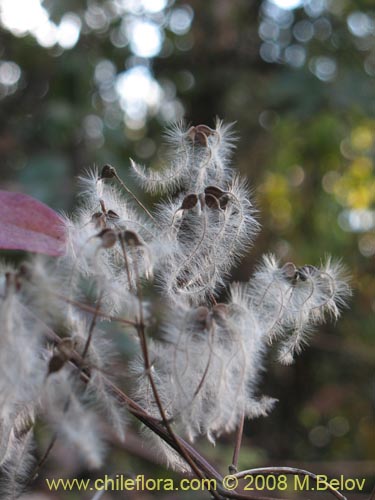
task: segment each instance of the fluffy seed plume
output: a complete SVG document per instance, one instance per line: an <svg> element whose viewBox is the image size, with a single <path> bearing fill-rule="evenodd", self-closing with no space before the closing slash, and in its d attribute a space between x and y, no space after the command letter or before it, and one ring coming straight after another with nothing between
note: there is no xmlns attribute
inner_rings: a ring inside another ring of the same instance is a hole
<svg viewBox="0 0 375 500"><path fill-rule="evenodd" d="M78 208L65 218L66 253L53 260L44 257L30 258L17 269L7 265L0 265L0 463L6 484L0 486L6 498L15 499L30 480L33 470L33 430L35 421L43 420L52 428L51 451L56 439L68 443L87 467L100 468L106 452L106 437L126 439L126 408L149 428L144 433L171 467L189 472L197 462L188 458L175 432L193 441L203 435L213 444L223 433L234 432L245 419L268 415L276 401L260 393L259 383L265 368L265 354L271 342L278 344L278 361L289 364L308 342L313 329L327 319L337 319L350 294L344 266L329 258L319 265L280 263L271 255L265 255L248 283L230 284L229 278L233 267L254 242L260 227L247 184L230 166L234 142L232 126L217 120L213 128L203 124L189 126L179 123L166 132L168 151L164 168L155 172L130 162L136 178L145 191L167 194L154 209L149 210L130 188L120 171L109 165L85 173L80 179L81 191ZM116 384L121 377L121 389Z"/></svg>

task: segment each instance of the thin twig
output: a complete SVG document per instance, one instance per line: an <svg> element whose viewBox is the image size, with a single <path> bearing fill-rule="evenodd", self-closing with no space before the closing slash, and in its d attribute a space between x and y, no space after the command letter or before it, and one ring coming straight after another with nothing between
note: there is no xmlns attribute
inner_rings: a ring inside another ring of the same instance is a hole
<svg viewBox="0 0 375 500"><path fill-rule="evenodd" d="M95 314L100 317L127 325L137 327L137 322L135 321L125 319L117 316L113 316L88 305L68 298L58 293L53 294L57 296L62 300L68 303L73 305L82 310L88 312Z"/></svg>
<svg viewBox="0 0 375 500"><path fill-rule="evenodd" d="M121 404L125 404L129 412L176 451L181 454L181 446L189 456L198 469L203 472L205 477L215 479L218 484L216 492L210 492L219 500L223 497L238 500L279 500L274 498L245 495L232 491L225 490L221 485L223 477L200 453L182 438L177 436L172 429L173 437L167 428L168 421L160 423L160 421L153 417L125 393L106 376L103 374L103 379L108 389L112 394ZM90 382L91 378L90 374L84 370L85 366L81 356L78 352L74 351L74 356L68 363L79 370L79 375L82 381L86 383ZM35 317L39 321L49 339L59 345L62 341L61 337L55 333L52 329L41 320ZM23 309L34 317L33 313L24 305Z"/></svg>
<svg viewBox="0 0 375 500"><path fill-rule="evenodd" d="M229 471L232 475L233 474L237 472L238 461L241 445L242 444L243 430L244 428L245 414L243 409L241 416L239 424L237 429L236 436L235 445L233 454L232 463L229 467Z"/></svg>
<svg viewBox="0 0 375 500"><path fill-rule="evenodd" d="M50 442L43 455L38 462L35 467L33 471L27 484L27 486L38 477L39 472L45 463L57 440L58 436L58 432L56 431L55 431L52 436ZM63 414L67 413L68 410L70 405L70 395L69 397L66 401L63 408Z"/></svg>
<svg viewBox="0 0 375 500"><path fill-rule="evenodd" d="M102 290L98 298L95 309L89 329L87 338L82 354L82 358L83 360L86 356L90 346L91 342L99 311L102 297L103 296L103 292Z"/></svg>
<svg viewBox="0 0 375 500"><path fill-rule="evenodd" d="M101 371L103 374L103 379L108 389L111 393L121 404L125 404L129 412L159 436L164 441L177 451L179 451L178 447L171 437L165 429L165 423L161 423L158 419L154 418L107 377L105 372ZM214 469L214 467L201 456L198 451L180 437L178 437L178 441L188 452L196 464L204 473L207 477L211 477L221 482L223 477ZM58 345L62 342L62 338L51 328L40 319L35 316L26 306L22 306L24 313L29 315L39 323L41 330L53 342ZM81 356L77 351L73 351L73 355L69 362L72 367L76 368L80 371L79 376L83 382L88 383L92 380L90 374L82 368L87 368L84 363ZM98 369L94 365L89 366L93 369Z"/></svg>
<svg viewBox="0 0 375 500"><path fill-rule="evenodd" d="M176 435L166 414L157 389L152 373L145 331L143 309L142 289L141 286L136 259L134 259L134 268L136 276L137 290L137 294L140 312L140 321L137 330L139 334L140 341L144 362L145 370L150 383L157 407L164 425L172 440L176 446L175 449L187 463L196 475L198 477L202 479L205 477L195 463L184 446L180 441L180 438ZM216 491L210 490L213 497L219 500L220 498ZM125 244L124 246L124 250L126 254Z"/></svg>
<svg viewBox="0 0 375 500"><path fill-rule="evenodd" d="M121 186L134 200L139 206L149 217L154 223L158 225L155 219L151 213L150 212L138 198L126 185L118 175L115 169L114 170L114 176Z"/></svg>
<svg viewBox="0 0 375 500"><path fill-rule="evenodd" d="M35 467L28 481L26 486L29 486L38 476L39 472L45 463L53 447L57 440L57 432L54 432L50 442L43 455L38 462Z"/></svg>
<svg viewBox="0 0 375 500"><path fill-rule="evenodd" d="M211 492L218 500L222 497L237 500L280 500L275 498L263 497L241 494L234 491L227 491L221 485L223 478L221 474L194 448L181 437L177 437L173 431L174 439L165 427L166 422L161 423L149 414L109 379L104 374L103 378L107 388L112 394L121 404L125 404L129 412L176 451L180 453L181 445L189 455L196 466L204 473L205 477L214 479L219 483L217 487L217 492ZM74 352L74 358L69 361L70 365L78 369L81 380L86 383L89 383L91 379L90 374L83 370L84 362L78 352ZM47 336L58 345L63 340L49 327L39 320ZM25 310L29 311L25 306Z"/></svg>
<svg viewBox="0 0 375 500"><path fill-rule="evenodd" d="M119 236L120 245L122 250L122 252L124 259L124 263L127 276L129 285L129 289L131 293L133 287L132 284L129 262L126 250L124 237L122 233L120 233Z"/></svg>
<svg viewBox="0 0 375 500"><path fill-rule="evenodd" d="M281 474L292 475L305 475L310 477L316 481L318 480L317 475L309 471L297 468L287 467L268 467L264 468L258 468L241 471L233 475L239 479L247 475L264 474L273 474L277 475ZM327 490L335 496L340 500L347 500L345 496L335 489L327 482L325 484Z"/></svg>

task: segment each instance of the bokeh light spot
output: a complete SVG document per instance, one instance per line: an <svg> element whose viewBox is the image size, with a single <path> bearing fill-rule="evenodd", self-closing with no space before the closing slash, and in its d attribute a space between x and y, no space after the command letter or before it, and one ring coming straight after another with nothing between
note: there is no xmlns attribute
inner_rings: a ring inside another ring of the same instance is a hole
<svg viewBox="0 0 375 500"><path fill-rule="evenodd" d="M153 57L160 52L163 39L162 34L158 25L150 21L143 21L135 20L128 26L128 35L130 42L130 47L134 54L140 57L149 58Z"/></svg>
<svg viewBox="0 0 375 500"><path fill-rule="evenodd" d="M57 40L60 46L65 49L70 49L74 47L77 42L79 38L81 26L81 20L76 14L72 13L66 13L62 18L57 31Z"/></svg>
<svg viewBox="0 0 375 500"><path fill-rule="evenodd" d="M302 0L271 0L272 3L281 8L286 10L295 9L302 6L303 2Z"/></svg>
<svg viewBox="0 0 375 500"><path fill-rule="evenodd" d="M21 74L21 70L19 66L15 63L10 61L0 61L0 84L7 86L12 86L16 84L20 78Z"/></svg>
<svg viewBox="0 0 375 500"><path fill-rule="evenodd" d="M186 34L189 30L193 19L193 10L188 5L184 7L174 9L171 15L169 22L170 28L175 34L180 35Z"/></svg>

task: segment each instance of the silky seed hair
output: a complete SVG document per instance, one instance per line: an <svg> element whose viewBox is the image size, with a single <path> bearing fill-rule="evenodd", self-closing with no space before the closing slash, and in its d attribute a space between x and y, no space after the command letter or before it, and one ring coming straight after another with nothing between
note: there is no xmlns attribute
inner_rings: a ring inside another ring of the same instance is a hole
<svg viewBox="0 0 375 500"><path fill-rule="evenodd" d="M77 210L64 217L66 247L64 255L53 260L43 257L30 258L19 269L3 264L0 269L0 398L0 464L9 479L8 498L13 500L32 473L34 423L38 418L49 424L52 433L76 449L78 458L86 467L99 468L103 462L107 447L102 435L103 424L108 425L119 440L126 439L127 416L113 388L119 379L150 419L162 420L161 409L175 431L192 441L203 435L213 444L222 434L234 431L243 419L267 415L275 404L274 398L260 394L259 384L265 369L265 355L271 343L278 345L278 362L289 364L308 342L314 329L327 319L337 320L350 294L347 275L341 262L328 258L314 265L278 261L273 255L265 255L248 283L229 283L232 268L253 244L260 227L246 181L237 174L230 164L235 142L232 125L216 120L214 127L177 123L165 135L169 150L163 167L157 172L130 162L135 179L144 190L162 196L152 210L144 206L112 165L86 171L78 181L81 189ZM190 470L183 457L148 429L143 433L170 466L179 470ZM135 353L130 360L115 356L124 336Z"/></svg>

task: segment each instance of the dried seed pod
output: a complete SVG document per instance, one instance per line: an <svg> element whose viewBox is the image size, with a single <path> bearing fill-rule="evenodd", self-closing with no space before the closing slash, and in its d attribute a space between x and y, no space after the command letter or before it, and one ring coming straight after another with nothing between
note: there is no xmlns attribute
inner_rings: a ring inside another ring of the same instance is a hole
<svg viewBox="0 0 375 500"><path fill-rule="evenodd" d="M104 214L100 212L97 212L92 215L91 221L95 226L98 229L103 229L106 227L105 218Z"/></svg>
<svg viewBox="0 0 375 500"><path fill-rule="evenodd" d="M180 207L179 210L189 210L193 208L197 205L198 201L198 196L195 194L189 194L184 198Z"/></svg>
<svg viewBox="0 0 375 500"><path fill-rule="evenodd" d="M122 236L124 240L127 245L136 247L137 246L143 246L143 244L142 242L136 233L132 231L127 230L122 233Z"/></svg>
<svg viewBox="0 0 375 500"><path fill-rule="evenodd" d="M77 340L70 337L68 337L63 339L57 347L60 352L61 353L66 357L69 359L72 357L73 352L75 349L77 345Z"/></svg>
<svg viewBox="0 0 375 500"><path fill-rule="evenodd" d="M103 214L102 212L97 212L92 215L92 220L91 218L92 222L98 221L97 220L100 218L102 218Z"/></svg>
<svg viewBox="0 0 375 500"><path fill-rule="evenodd" d="M195 140L202 146L208 146L208 141L207 137L204 133L196 132L195 136Z"/></svg>
<svg viewBox="0 0 375 500"><path fill-rule="evenodd" d="M206 135L207 137L216 134L216 131L208 126L203 124L199 125L198 125L195 127L196 133L201 133Z"/></svg>
<svg viewBox="0 0 375 500"><path fill-rule="evenodd" d="M108 179L112 178L116 176L116 172L115 168L108 164L107 164L103 166L99 177L100 181L102 179Z"/></svg>
<svg viewBox="0 0 375 500"><path fill-rule="evenodd" d="M110 248L114 246L117 240L117 236L116 232L111 229L103 229L101 232L96 235L97 237L101 238L102 242L102 247L105 248Z"/></svg>
<svg viewBox="0 0 375 500"><path fill-rule="evenodd" d="M60 343L60 344L56 346L55 351L49 362L48 369L48 375L56 372L60 370L72 357L77 344L76 341L71 338L64 338Z"/></svg>
<svg viewBox="0 0 375 500"><path fill-rule="evenodd" d="M197 141L200 145L205 146L207 146L208 142L208 137L215 134L217 132L213 129L212 129L206 125L198 125L190 128L187 133L188 136L192 141L193 142Z"/></svg>
<svg viewBox="0 0 375 500"><path fill-rule="evenodd" d="M101 208L102 208L102 212L98 212L94 213L91 219L91 220L95 225L98 229L105 229L106 227L106 221L113 222L120 220L119 216L115 211L111 210L111 209L107 211L104 203L103 200L100 200Z"/></svg>
<svg viewBox="0 0 375 500"><path fill-rule="evenodd" d="M284 277L290 281L294 281L296 278L297 269L295 265L291 262L287 262L281 269L282 272Z"/></svg>
<svg viewBox="0 0 375 500"><path fill-rule="evenodd" d="M217 303L212 309L212 314L213 318L216 322L221 323L225 322L227 319L229 310L228 309L228 305L223 303Z"/></svg>
<svg viewBox="0 0 375 500"><path fill-rule="evenodd" d="M195 127L195 139L203 146L207 146L208 142L208 137L215 134L215 130L214 130L209 127L205 125L199 125Z"/></svg>
<svg viewBox="0 0 375 500"><path fill-rule="evenodd" d="M211 209L220 209L220 202L218 198L210 194L206 194L204 197L205 205L206 205Z"/></svg>
<svg viewBox="0 0 375 500"><path fill-rule="evenodd" d="M220 199L219 201L220 203L220 207L223 211L226 208L230 199L230 197L229 193L225 193Z"/></svg>
<svg viewBox="0 0 375 500"><path fill-rule="evenodd" d="M318 272L318 270L315 266L309 265L305 265L297 269L296 274L296 278L302 280L300 281L305 281L311 276L312 276Z"/></svg>
<svg viewBox="0 0 375 500"><path fill-rule="evenodd" d="M194 326L199 330L204 329L210 329L212 325L212 316L210 313L209 309L205 306L199 306L194 310L192 318L194 322Z"/></svg>
<svg viewBox="0 0 375 500"><path fill-rule="evenodd" d="M211 195L218 199L220 199L223 195L228 194L226 193L228 192L224 191L216 186L208 186L204 189L204 193L207 195Z"/></svg>
<svg viewBox="0 0 375 500"><path fill-rule="evenodd" d="M205 201L206 205L210 208L214 208L223 209L227 204L228 200L226 196L227 192L226 192L215 186L209 186L204 189Z"/></svg>
<svg viewBox="0 0 375 500"><path fill-rule="evenodd" d="M67 360L58 353L52 356L49 362L48 369L48 375L57 372L61 370L65 364Z"/></svg>
<svg viewBox="0 0 375 500"><path fill-rule="evenodd" d="M205 321L207 316L209 313L209 309L205 306L198 306L194 311L194 319L197 321Z"/></svg>
<svg viewBox="0 0 375 500"><path fill-rule="evenodd" d="M119 215L114 211L110 209L107 213L106 215L108 220L112 221L116 221L120 219Z"/></svg>
<svg viewBox="0 0 375 500"><path fill-rule="evenodd" d="M206 204L211 208L216 208L225 209L227 205L230 198L229 192L223 190L215 186L207 186L204 191L206 199Z"/></svg>

